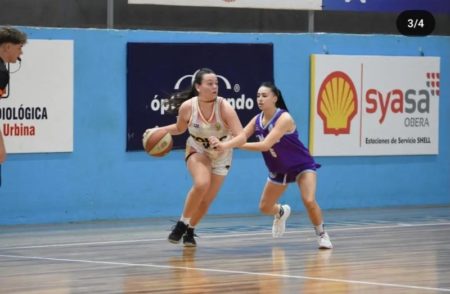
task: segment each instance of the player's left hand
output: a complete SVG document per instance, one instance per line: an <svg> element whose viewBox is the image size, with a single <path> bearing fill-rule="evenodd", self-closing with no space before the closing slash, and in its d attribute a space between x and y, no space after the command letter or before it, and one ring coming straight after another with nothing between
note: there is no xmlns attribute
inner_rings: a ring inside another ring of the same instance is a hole
<svg viewBox="0 0 450 294"><path fill-rule="evenodd" d="M222 143L218 138L214 136L210 136L208 139L209 143L213 149L219 151L219 152L223 151L224 147L223 149Z"/></svg>

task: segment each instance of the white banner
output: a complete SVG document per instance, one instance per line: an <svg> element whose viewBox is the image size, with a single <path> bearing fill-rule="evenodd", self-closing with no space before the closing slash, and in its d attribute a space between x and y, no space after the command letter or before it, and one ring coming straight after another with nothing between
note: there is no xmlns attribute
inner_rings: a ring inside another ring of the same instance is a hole
<svg viewBox="0 0 450 294"><path fill-rule="evenodd" d="M311 55L311 83L310 150L313 155L320 156L392 155L438 154L439 137L440 57L363 56Z"/></svg>
<svg viewBox="0 0 450 294"><path fill-rule="evenodd" d="M5 142L7 153L63 152L69 152L73 151L73 63L73 40L29 40L23 48L22 63L10 64L10 72L9 97L5 99L0 99L0 126Z"/></svg>
<svg viewBox="0 0 450 294"><path fill-rule="evenodd" d="M188 6L214 7L237 8L273 9L305 10L322 10L322 0L275 0L216 0L158 0L128 0L128 4L140 4L163 5Z"/></svg>

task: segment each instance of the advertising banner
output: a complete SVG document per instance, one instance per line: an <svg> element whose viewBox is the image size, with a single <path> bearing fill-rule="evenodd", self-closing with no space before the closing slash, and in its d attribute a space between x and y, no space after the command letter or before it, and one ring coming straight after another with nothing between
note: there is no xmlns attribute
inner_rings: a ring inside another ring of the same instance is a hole
<svg viewBox="0 0 450 294"><path fill-rule="evenodd" d="M206 67L211 69L217 74L219 83L219 96L223 97L234 107L243 125L249 122L251 118L260 112L255 99L258 86L265 81L273 81L273 44L190 43L127 43L127 151L143 150L142 143L142 134L148 128L176 123L176 116L166 113L167 107L165 102L174 93L190 88L195 74L198 69ZM187 131L184 135L174 136L174 149L184 149L187 136Z"/></svg>
<svg viewBox="0 0 450 294"><path fill-rule="evenodd" d="M74 73L73 40L29 40L23 48L22 61L9 65L10 73L10 82L8 86L8 97L0 100L0 126L8 153L73 152L73 85Z"/></svg>
<svg viewBox="0 0 450 294"><path fill-rule="evenodd" d="M348 11L356 11L379 12L401 12L407 10L424 10L437 13L450 13L450 4L448 0L323 0L323 10Z"/></svg>
<svg viewBox="0 0 450 294"><path fill-rule="evenodd" d="M322 10L322 0L279 0L275 1L271 0L194 0L196 1L188 0L128 0L128 4L139 4L162 5L190 6L209 7L241 8L270 9L278 9L301 10Z"/></svg>
<svg viewBox="0 0 450 294"><path fill-rule="evenodd" d="M321 156L393 155L438 154L439 134L440 57L367 56L312 55L311 60L310 150L313 155Z"/></svg>

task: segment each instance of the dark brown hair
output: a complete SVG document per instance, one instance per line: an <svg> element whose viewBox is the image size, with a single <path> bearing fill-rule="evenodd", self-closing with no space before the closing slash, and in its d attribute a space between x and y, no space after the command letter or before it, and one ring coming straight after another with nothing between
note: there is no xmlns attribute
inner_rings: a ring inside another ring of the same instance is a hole
<svg viewBox="0 0 450 294"><path fill-rule="evenodd" d="M5 44L3 43L21 44L25 44L27 41L27 35L23 32L11 27L3 27L1 28L0 29L0 45Z"/></svg>

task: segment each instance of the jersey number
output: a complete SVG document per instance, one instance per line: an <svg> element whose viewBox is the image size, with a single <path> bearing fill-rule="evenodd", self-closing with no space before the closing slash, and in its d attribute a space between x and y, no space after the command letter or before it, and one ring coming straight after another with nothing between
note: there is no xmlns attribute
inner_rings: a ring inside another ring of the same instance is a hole
<svg viewBox="0 0 450 294"><path fill-rule="evenodd" d="M277 158L277 153L273 150L275 149L271 148L268 150L269 152L272 156L272 157ZM261 142L264 140L264 136L262 135L257 135L258 140Z"/></svg>

